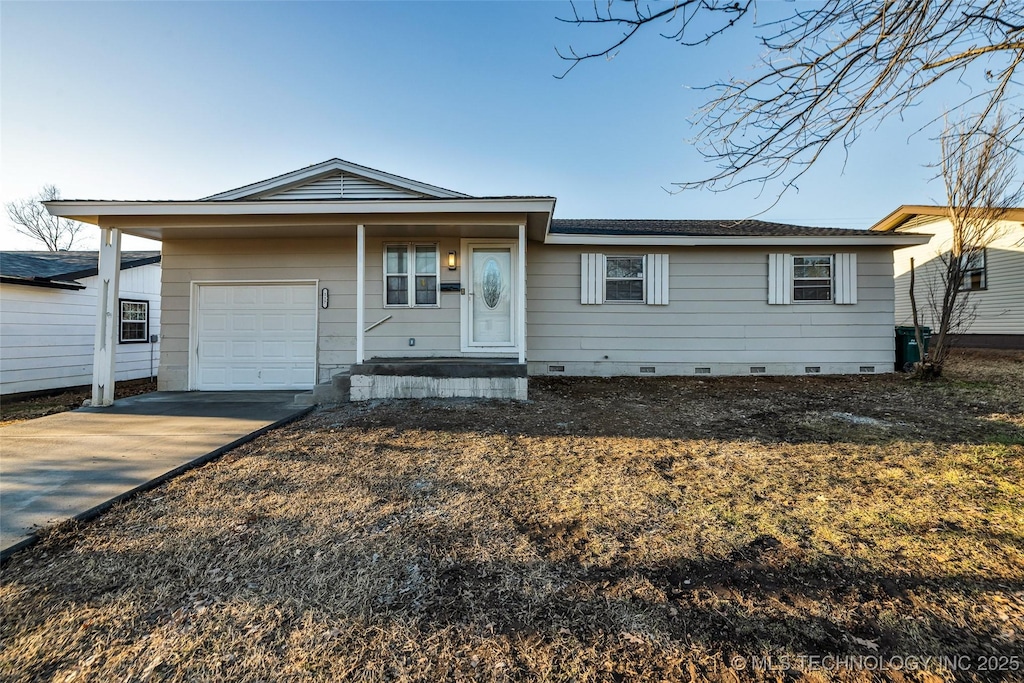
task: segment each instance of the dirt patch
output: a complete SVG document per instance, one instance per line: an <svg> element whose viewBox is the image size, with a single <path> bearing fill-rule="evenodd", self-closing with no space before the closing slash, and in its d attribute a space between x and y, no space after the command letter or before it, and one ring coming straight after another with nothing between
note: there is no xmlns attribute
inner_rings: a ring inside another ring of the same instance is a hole
<svg viewBox="0 0 1024 683"><path fill-rule="evenodd" d="M26 398L4 399L0 402L0 426L76 409L82 407L83 403L91 397L91 389L76 389L72 390L52 392L44 395ZM115 400L156 391L156 382L147 378L120 382L115 385Z"/></svg>
<svg viewBox="0 0 1024 683"><path fill-rule="evenodd" d="M403 401L322 410L113 510L90 524L57 528L38 546L13 558L0 582L0 676L7 680L486 680L490 681L759 680L1010 680L1019 677L1024 634L1024 360L1020 355L951 366L947 379L927 384L900 377L569 380L531 380L531 401Z"/></svg>

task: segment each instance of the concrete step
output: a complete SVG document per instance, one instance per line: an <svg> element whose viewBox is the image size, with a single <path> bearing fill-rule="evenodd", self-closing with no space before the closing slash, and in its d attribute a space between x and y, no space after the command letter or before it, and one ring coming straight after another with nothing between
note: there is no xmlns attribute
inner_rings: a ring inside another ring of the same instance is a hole
<svg viewBox="0 0 1024 683"><path fill-rule="evenodd" d="M340 373L333 376L330 382L322 383L314 387L311 398L312 404L336 404L349 402L350 398L350 393L351 379L348 373Z"/></svg>

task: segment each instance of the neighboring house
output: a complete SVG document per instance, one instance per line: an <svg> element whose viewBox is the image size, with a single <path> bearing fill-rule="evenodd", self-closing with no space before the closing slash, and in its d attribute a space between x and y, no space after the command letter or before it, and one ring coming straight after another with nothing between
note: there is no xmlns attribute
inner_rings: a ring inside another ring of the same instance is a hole
<svg viewBox="0 0 1024 683"><path fill-rule="evenodd" d="M101 284L97 275L98 252L22 252L0 251L0 394L7 395L92 384L97 301ZM117 328L117 380L151 377L151 365L159 362L159 344L150 342L151 335L158 335L160 327L160 253L155 251L122 253Z"/></svg>
<svg viewBox="0 0 1024 683"><path fill-rule="evenodd" d="M892 250L926 241L920 236L793 226L759 221L553 220L553 197L473 197L335 159L197 201L47 201L49 212L101 226L105 242L115 246L119 232L162 240L164 312L159 387L163 390L304 389L350 372L353 399L390 396L459 395L525 397L528 375L705 375L883 373L894 369Z"/></svg>
<svg viewBox="0 0 1024 683"><path fill-rule="evenodd" d="M966 329L958 330L958 343L965 346L999 348L1024 348L1024 222L1024 208L1015 208L1008 211L1000 225L996 239L983 250L966 258L967 273L963 288L973 318ZM940 273L944 267L940 255L949 253L952 242L952 229L945 206L902 206L870 229L876 233L933 235L928 243L897 251L895 255L895 319L897 325L913 325L909 293L910 259L915 261L915 292L921 325L937 327L928 291L942 292Z"/></svg>

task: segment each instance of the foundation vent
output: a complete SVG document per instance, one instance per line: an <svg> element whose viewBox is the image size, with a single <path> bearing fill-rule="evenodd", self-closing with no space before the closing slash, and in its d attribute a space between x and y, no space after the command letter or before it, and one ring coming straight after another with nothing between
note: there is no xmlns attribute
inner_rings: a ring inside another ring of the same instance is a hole
<svg viewBox="0 0 1024 683"><path fill-rule="evenodd" d="M766 373L766 366L750 366L750 374L762 374Z"/></svg>
<svg viewBox="0 0 1024 683"><path fill-rule="evenodd" d="M821 372L820 366L806 366L805 369L805 373L810 374L816 374Z"/></svg>
<svg viewBox="0 0 1024 683"><path fill-rule="evenodd" d="M711 367L694 367L694 374L711 374Z"/></svg>
<svg viewBox="0 0 1024 683"><path fill-rule="evenodd" d="M864 373L874 373L875 371L875 366L860 366L859 371L859 372Z"/></svg>
<svg viewBox="0 0 1024 683"><path fill-rule="evenodd" d="M548 372L565 372L565 366L563 365L548 365Z"/></svg>
<svg viewBox="0 0 1024 683"><path fill-rule="evenodd" d="M643 374L651 374L655 373L655 366L641 366L639 371Z"/></svg>

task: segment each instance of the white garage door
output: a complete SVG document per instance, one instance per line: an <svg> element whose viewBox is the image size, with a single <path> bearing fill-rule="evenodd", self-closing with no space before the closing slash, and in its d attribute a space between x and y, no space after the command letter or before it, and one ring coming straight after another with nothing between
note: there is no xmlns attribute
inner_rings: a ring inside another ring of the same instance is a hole
<svg viewBox="0 0 1024 683"><path fill-rule="evenodd" d="M196 388L200 390L246 390L309 389L315 382L316 313L316 290L314 285L275 284L271 285L202 285L198 291Z"/></svg>

